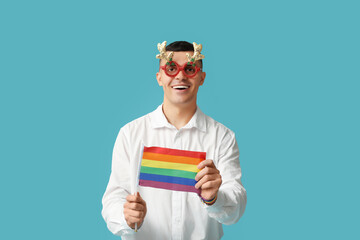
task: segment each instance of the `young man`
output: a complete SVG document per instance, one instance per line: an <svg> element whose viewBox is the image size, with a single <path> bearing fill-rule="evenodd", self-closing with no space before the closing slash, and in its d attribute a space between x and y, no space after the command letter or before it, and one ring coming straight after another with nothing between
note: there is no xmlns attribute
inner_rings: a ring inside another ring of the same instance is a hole
<svg viewBox="0 0 360 240"><path fill-rule="evenodd" d="M178 41L166 46L166 42L158 44L160 63L159 71L156 75L157 81L164 91L164 99L162 104L154 111L125 125L121 128L116 140L113 153L111 176L103 200L103 207L102 214L110 231L124 239L197 239L220 239L223 235L222 224L232 224L237 222L244 212L247 199L245 190L241 183L241 170L239 162L239 152L234 133L202 112L197 105L197 93L199 88L204 82L206 73L202 71L202 62L201 45ZM206 153L206 160L201 161L197 166L199 170L195 177L196 183L195 187L200 193L169 190L144 186L137 187L138 172L141 156L142 143L148 147L154 146L169 149L183 150Z"/></svg>

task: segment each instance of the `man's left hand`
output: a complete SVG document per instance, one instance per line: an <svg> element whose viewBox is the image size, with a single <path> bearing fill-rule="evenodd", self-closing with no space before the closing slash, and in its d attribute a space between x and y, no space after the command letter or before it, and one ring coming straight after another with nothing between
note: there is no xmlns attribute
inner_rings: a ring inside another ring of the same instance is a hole
<svg viewBox="0 0 360 240"><path fill-rule="evenodd" d="M220 186L221 186L222 182L221 176L219 171L215 166L212 160L208 159L203 161L198 165L198 169L202 169L203 170L199 171L195 177L195 180L198 181L194 188L198 189L201 188L201 197L207 200L211 200L212 199L216 196Z"/></svg>

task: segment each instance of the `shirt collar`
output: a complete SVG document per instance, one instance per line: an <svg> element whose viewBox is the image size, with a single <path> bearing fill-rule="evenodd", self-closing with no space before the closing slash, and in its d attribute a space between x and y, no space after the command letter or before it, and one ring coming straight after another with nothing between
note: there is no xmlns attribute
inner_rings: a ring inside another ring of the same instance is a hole
<svg viewBox="0 0 360 240"><path fill-rule="evenodd" d="M154 128L163 128L161 127L175 128L173 125L168 122L162 110L163 103L159 106L158 106L156 110L150 113L151 126ZM200 130L204 132L206 132L206 121L205 114L199 109L198 105L195 113L190 120L182 129L198 128Z"/></svg>

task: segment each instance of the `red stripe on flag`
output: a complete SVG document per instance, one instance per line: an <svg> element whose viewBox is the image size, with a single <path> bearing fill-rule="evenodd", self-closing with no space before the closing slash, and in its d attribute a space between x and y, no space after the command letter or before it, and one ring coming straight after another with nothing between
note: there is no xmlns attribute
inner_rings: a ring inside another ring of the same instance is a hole
<svg viewBox="0 0 360 240"><path fill-rule="evenodd" d="M206 158L206 152L201 152L184 150L172 149L168 148L154 147L144 147L144 152L156 153L160 154L164 154L171 155L188 157L197 158L203 160L207 159Z"/></svg>

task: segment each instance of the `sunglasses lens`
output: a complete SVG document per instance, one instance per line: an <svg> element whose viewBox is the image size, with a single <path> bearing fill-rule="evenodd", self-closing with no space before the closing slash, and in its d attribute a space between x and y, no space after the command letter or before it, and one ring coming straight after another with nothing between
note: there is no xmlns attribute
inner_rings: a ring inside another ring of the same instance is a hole
<svg viewBox="0 0 360 240"><path fill-rule="evenodd" d="M178 73L178 69L176 65L166 65L166 72L167 74L172 76L177 74Z"/></svg>

